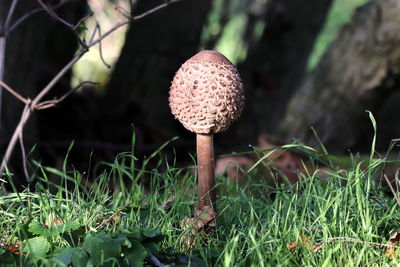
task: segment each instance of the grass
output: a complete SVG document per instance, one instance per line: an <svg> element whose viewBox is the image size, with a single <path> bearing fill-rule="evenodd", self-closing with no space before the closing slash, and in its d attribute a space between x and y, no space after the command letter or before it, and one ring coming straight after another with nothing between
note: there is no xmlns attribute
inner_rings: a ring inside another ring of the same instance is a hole
<svg viewBox="0 0 400 267"><path fill-rule="evenodd" d="M190 229L182 229L181 221L193 214L196 197L191 193L195 186L194 166L186 168L177 167L175 162L165 158L162 150L173 142L165 144L142 162L136 158L133 151L121 154L111 163L103 163L96 169L87 173L69 169L67 155L62 170L58 170L35 163L38 169L35 190L0 196L0 231L3 245L0 251L0 266L24 266L67 266L61 256L86 253L81 266L86 266L90 262L95 265L109 266L118 261L109 260L107 255L120 255L121 251L113 252L116 243L124 250L136 243L136 249L129 248L138 265L160 266L157 261L174 266L391 266L400 264L399 254L394 250L378 244L387 244L391 235L399 231L400 223L399 207L394 199L375 182L386 160L377 158L372 147L371 157L367 159L352 157L347 168L339 168L330 160L330 156L301 145L290 145L309 153L309 163L317 167L314 173L302 174L298 183L293 185L283 184L271 187L262 170L266 163L262 161L243 176L241 182L236 183L219 174L216 178L221 189L218 204L217 232L212 236L196 236L193 247L185 246L185 239L190 233ZM323 160L330 168L328 177L320 179L318 166ZM139 182L145 179L149 182L148 193ZM87 184L86 178L96 176L93 184ZM167 209L161 206L173 199ZM73 252L65 248L81 248ZM20 255L15 255L18 251L24 252Z"/></svg>

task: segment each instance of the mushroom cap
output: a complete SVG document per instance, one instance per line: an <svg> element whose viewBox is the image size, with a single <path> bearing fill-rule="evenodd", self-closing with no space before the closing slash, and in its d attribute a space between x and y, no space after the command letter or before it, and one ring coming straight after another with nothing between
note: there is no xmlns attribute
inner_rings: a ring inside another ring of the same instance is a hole
<svg viewBox="0 0 400 267"><path fill-rule="evenodd" d="M169 104L172 113L183 125L187 129L195 133L208 134L221 132L227 129L231 123L239 118L244 106L244 94L242 82L238 72L234 65L224 56L218 52L209 50L205 50L198 53L186 61L179 69L175 75L170 88Z"/></svg>

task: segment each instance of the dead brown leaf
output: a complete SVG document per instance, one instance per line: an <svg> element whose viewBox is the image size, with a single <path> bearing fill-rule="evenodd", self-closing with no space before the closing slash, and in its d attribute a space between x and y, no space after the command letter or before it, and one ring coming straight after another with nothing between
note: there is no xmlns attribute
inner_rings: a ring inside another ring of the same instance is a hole
<svg viewBox="0 0 400 267"><path fill-rule="evenodd" d="M389 243L394 244L396 244L400 239L400 232L395 232L395 233L391 235L389 239Z"/></svg>
<svg viewBox="0 0 400 267"><path fill-rule="evenodd" d="M385 256L391 260L395 257L396 252L396 248L388 248L385 252Z"/></svg>
<svg viewBox="0 0 400 267"><path fill-rule="evenodd" d="M286 242L286 247L288 248L290 252L294 252L296 249L298 245L298 242L288 242L287 244Z"/></svg>
<svg viewBox="0 0 400 267"><path fill-rule="evenodd" d="M299 240L295 242L290 242L286 243L286 247L288 248L290 252L293 252L298 248L302 247L310 249L315 252L322 248L324 246L320 244L316 244L312 243L311 238L310 236L305 236L301 235Z"/></svg>
<svg viewBox="0 0 400 267"><path fill-rule="evenodd" d="M389 238L388 244L391 245L396 245L396 243L398 243L400 239L400 232L394 232ZM385 252L385 256L392 260L395 256L396 254L396 250L398 250L394 247L389 247Z"/></svg>

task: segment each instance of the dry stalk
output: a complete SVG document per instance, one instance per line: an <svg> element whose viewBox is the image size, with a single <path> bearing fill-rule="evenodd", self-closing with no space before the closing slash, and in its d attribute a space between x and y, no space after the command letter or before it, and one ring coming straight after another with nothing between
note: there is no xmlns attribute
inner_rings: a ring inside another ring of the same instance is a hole
<svg viewBox="0 0 400 267"><path fill-rule="evenodd" d="M388 248L395 248L399 249L400 247L390 243L389 244L373 242L365 241L349 237L331 237L333 238L328 238L325 242L321 242L316 245L318 246L316 247L321 248L326 244L334 242L354 243L361 244L367 244L367 245L383 247Z"/></svg>

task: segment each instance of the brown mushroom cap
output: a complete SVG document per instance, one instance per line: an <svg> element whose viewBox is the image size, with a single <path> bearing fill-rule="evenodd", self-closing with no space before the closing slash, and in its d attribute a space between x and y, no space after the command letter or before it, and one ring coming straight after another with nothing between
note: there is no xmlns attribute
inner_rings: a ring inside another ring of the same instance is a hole
<svg viewBox="0 0 400 267"><path fill-rule="evenodd" d="M192 132L206 134L222 132L227 129L232 122L239 118L244 106L244 94L241 79L238 72L233 64L224 56L218 52L209 50L205 50L198 53L186 61L180 68L175 75L170 89L169 104L173 115L182 123L184 127Z"/></svg>

